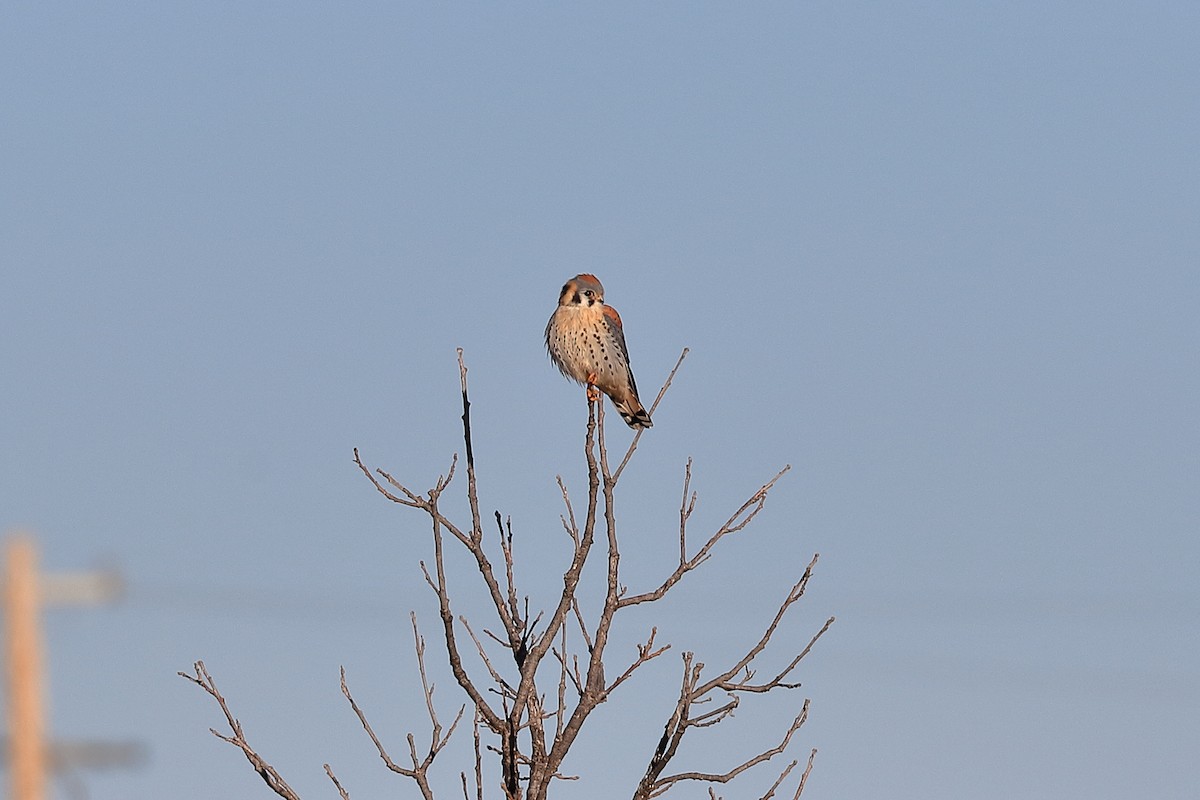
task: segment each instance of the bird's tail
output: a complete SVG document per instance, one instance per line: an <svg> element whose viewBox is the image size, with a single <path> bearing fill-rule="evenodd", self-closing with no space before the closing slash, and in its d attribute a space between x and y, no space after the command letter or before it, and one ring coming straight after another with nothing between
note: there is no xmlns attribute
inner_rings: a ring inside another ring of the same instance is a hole
<svg viewBox="0 0 1200 800"><path fill-rule="evenodd" d="M652 427L652 422L648 411L644 408L635 394L631 393L623 399L612 398L616 409L628 426L634 429L647 429Z"/></svg>

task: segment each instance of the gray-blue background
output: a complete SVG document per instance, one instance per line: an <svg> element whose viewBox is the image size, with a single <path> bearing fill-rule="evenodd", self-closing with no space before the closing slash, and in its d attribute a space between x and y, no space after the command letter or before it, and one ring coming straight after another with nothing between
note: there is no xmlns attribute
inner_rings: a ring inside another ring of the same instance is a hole
<svg viewBox="0 0 1200 800"><path fill-rule="evenodd" d="M755 526L679 589L658 615L633 615L612 646L618 663L649 627L716 667L746 644L814 551L823 556L808 597L778 637L777 667L832 613L839 620L802 667L798 692L746 705L724 731L699 732L679 768L723 769L774 738L808 695L814 707L790 754L820 750L806 796L833 798L1195 798L1200 567L1200 325L1200 7L1193 3L1044 3L482 4L10 3L0 16L0 526L33 530L47 571L118 565L131 585L121 606L46 612L52 727L57 738L141 739L151 750L144 769L84 776L90 798L257 797L268 793L237 752L208 735L218 709L174 674L204 657L258 747L306 797L334 796L320 765L329 760L355 799L416 793L380 763L336 688L339 664L397 759L407 730L426 736L406 614L417 609L435 652L435 610L415 562L430 555L426 522L379 498L351 464L351 447L423 490L459 450L455 346L464 346L471 372L483 507L512 515L524 581L543 606L566 562L556 473L582 498L583 394L548 365L540 336L564 279L594 271L622 315L642 392L653 395L684 345L693 350L626 475L620 512L629 586L644 589L672 565L683 462L693 455L699 538L787 462L793 465ZM586 779L560 788L565 797L625 796L637 778L677 690L678 654L670 653L604 706L566 769ZM776 773L768 767L721 794L760 797ZM457 796L457 752L434 770L444 796ZM448 675L437 673L444 722L460 701ZM629 437L611 416L614 448Z"/></svg>

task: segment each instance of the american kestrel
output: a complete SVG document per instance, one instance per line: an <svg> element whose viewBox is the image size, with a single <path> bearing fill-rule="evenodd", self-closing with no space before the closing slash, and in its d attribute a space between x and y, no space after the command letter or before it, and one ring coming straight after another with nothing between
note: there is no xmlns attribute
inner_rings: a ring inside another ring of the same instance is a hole
<svg viewBox="0 0 1200 800"><path fill-rule="evenodd" d="M580 274L569 280L562 288L557 307L546 328L546 345L552 361L565 376L587 386L590 399L598 399L597 389L607 394L626 423L632 428L649 428L653 425L650 416L639 400L620 319L616 310L604 303L604 288L593 274Z"/></svg>

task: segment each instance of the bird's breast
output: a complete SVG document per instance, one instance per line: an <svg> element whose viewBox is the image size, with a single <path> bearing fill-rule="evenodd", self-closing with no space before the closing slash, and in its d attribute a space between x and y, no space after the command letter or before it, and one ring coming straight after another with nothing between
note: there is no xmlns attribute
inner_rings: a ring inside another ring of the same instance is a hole
<svg viewBox="0 0 1200 800"><path fill-rule="evenodd" d="M625 355L613 338L603 317L602 305L588 308L576 307L560 307L552 317L547 329L547 347L553 361L564 374L580 382L586 382L588 376L596 376L601 385L612 384L627 370Z"/></svg>

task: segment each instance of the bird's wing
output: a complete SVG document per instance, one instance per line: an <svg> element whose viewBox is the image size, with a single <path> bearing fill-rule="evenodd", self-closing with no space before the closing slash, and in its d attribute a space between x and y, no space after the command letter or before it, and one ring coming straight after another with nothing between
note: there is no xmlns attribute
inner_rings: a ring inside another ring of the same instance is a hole
<svg viewBox="0 0 1200 800"><path fill-rule="evenodd" d="M636 397L637 390L631 368L628 350L623 333L623 324L617 311L609 305L603 305L603 318L612 337L617 343L623 357L630 387Z"/></svg>

